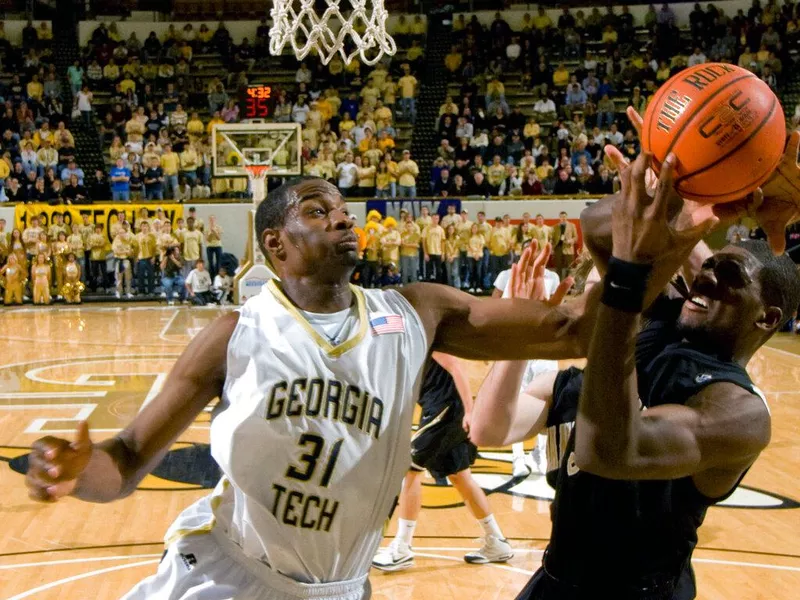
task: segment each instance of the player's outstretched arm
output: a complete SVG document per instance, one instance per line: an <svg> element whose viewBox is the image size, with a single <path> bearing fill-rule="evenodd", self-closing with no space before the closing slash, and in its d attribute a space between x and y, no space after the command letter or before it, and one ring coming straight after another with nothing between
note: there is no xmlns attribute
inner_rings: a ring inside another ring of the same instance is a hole
<svg viewBox="0 0 800 600"><path fill-rule="evenodd" d="M699 490L710 495L726 491L767 442L769 435L768 416L761 399L731 384L712 384L686 405L665 405L641 412L638 391L635 355L635 345L646 288L645 281L656 277L656 263L670 253L685 261L696 242L717 222L713 218L688 229L673 228L667 221L667 194L674 194L671 178L675 157L668 157L663 166L655 198L651 199L644 190L644 173L649 157L642 155L622 176L623 192L612 213L613 257L601 287L603 294L590 347L576 422L575 454L578 468L604 477L624 479L661 479L713 473L698 484ZM741 427L750 420L753 427Z"/></svg>
<svg viewBox="0 0 800 600"><path fill-rule="evenodd" d="M549 410L556 373L548 373L534 379L524 392L519 392L527 361L500 361L493 364L481 386L476 399L470 436L474 444L500 446L524 440L536 434L544 428ZM545 266L552 248L548 243L540 255L536 257L532 271L516 266L512 267L510 279L503 296L507 298L518 298L541 301L548 300L544 278ZM538 245L534 240L533 247ZM564 286L570 285L568 280ZM560 303L560 298L554 300Z"/></svg>
<svg viewBox="0 0 800 600"><path fill-rule="evenodd" d="M503 446L526 440L541 432L545 427L552 400L552 392L557 372L549 372L536 377L522 393L519 390L527 361L499 361L493 365L482 384L476 397L470 433L470 439L474 444L482 446Z"/></svg>
<svg viewBox="0 0 800 600"><path fill-rule="evenodd" d="M26 479L30 497L38 501L51 502L69 494L89 502L108 502L131 494L139 483L160 461L180 434L189 426L210 401L221 394L225 378L228 342L237 323L238 313L231 313L218 319L194 338L176 362L161 391L120 434L95 445L90 441L88 426L85 422L80 425L75 443L48 436L34 443L30 457L30 464Z"/></svg>
<svg viewBox="0 0 800 600"><path fill-rule="evenodd" d="M481 300L448 286L420 283L399 290L417 311L424 325L433 350L472 360L516 360L540 358L575 358L585 356L592 329L591 307L596 306L599 296L594 292L567 304L559 304L569 287L564 281L549 302L521 299L491 299ZM514 268L534 270L534 248L528 247Z"/></svg>

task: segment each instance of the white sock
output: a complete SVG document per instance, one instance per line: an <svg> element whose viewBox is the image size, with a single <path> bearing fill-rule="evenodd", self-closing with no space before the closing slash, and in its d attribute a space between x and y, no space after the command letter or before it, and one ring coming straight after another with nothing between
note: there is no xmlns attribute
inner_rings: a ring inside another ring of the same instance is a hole
<svg viewBox="0 0 800 600"><path fill-rule="evenodd" d="M416 525L416 520L407 520L400 518L398 520L398 529L395 538L400 540L409 546L411 546Z"/></svg>
<svg viewBox="0 0 800 600"><path fill-rule="evenodd" d="M522 442L518 442L513 444L512 445L512 452L513 460L524 458L524 446Z"/></svg>
<svg viewBox="0 0 800 600"><path fill-rule="evenodd" d="M489 514L488 516L483 519L478 520L483 530L485 535L491 535L499 539L505 539L505 538L493 514Z"/></svg>

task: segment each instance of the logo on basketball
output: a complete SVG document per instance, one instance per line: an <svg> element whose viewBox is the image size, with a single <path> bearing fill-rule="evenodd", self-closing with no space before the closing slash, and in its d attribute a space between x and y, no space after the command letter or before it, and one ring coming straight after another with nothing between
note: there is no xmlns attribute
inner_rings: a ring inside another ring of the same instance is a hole
<svg viewBox="0 0 800 600"><path fill-rule="evenodd" d="M744 96L742 91L735 91L725 102L721 103L714 113L700 124L698 131L703 138L708 139L716 136L715 144L720 147L728 143L735 137L746 130L756 119L756 113L748 107L752 99Z"/></svg>

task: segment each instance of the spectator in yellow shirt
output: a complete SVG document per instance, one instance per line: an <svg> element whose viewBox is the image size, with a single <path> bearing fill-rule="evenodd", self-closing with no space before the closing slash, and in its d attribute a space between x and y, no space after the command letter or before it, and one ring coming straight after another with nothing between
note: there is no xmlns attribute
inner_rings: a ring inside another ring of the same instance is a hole
<svg viewBox="0 0 800 600"><path fill-rule="evenodd" d="M424 53L424 51L420 44L418 40L414 40L411 47L408 49L406 57L412 67L415 67L420 64L420 61Z"/></svg>
<svg viewBox="0 0 800 600"><path fill-rule="evenodd" d="M372 165L367 157L356 157L355 160L358 192L357 195L362 198L370 198L374 196L376 179L376 167Z"/></svg>
<svg viewBox="0 0 800 600"><path fill-rule="evenodd" d="M356 124L349 112L345 112L340 122L339 127L340 134L343 134L349 131L356 126Z"/></svg>
<svg viewBox="0 0 800 600"><path fill-rule="evenodd" d="M384 267L390 264L398 265L400 261L400 247L402 243L401 235L397 228L397 221L391 216L384 219L384 234L380 237L381 255L381 262Z"/></svg>
<svg viewBox="0 0 800 600"><path fill-rule="evenodd" d="M400 233L401 237L400 262L401 281L404 285L414 283L418 280L419 250L421 242L421 232L419 227L414 222L410 213L406 213Z"/></svg>
<svg viewBox="0 0 800 600"><path fill-rule="evenodd" d="M375 109L373 113L373 116L376 122L376 126L380 130L387 126L391 125L393 121L393 117L392 110L384 105L380 100L376 100Z"/></svg>
<svg viewBox="0 0 800 600"><path fill-rule="evenodd" d="M416 97L418 80L410 73L410 69L408 65L402 65L405 73L399 80L398 84L401 93L400 104L400 111L403 116L413 124L416 118Z"/></svg>
<svg viewBox="0 0 800 600"><path fill-rule="evenodd" d="M497 217L488 242L490 253L490 270L492 277L496 277L499 273L509 268L511 262L512 236L513 232L510 227L506 226L501 218Z"/></svg>
<svg viewBox="0 0 800 600"><path fill-rule="evenodd" d="M376 87L371 83L371 82L363 88L360 93L363 103L363 108L373 108L380 95L380 90Z"/></svg>
<svg viewBox="0 0 800 600"><path fill-rule="evenodd" d="M391 108L395 107L396 100L397 88L397 84L393 80L392 75L387 75L384 85L382 86L383 98L383 103L387 106Z"/></svg>
<svg viewBox="0 0 800 600"><path fill-rule="evenodd" d="M379 161L376 174L376 187L375 196L378 198L386 198L390 197L391 190L390 186L391 182L391 175L388 166L384 160Z"/></svg>
<svg viewBox="0 0 800 600"><path fill-rule="evenodd" d="M463 62L463 56L460 51L458 46L452 46L451 51L445 58L445 66L449 74L449 79L454 79Z"/></svg>
<svg viewBox="0 0 800 600"><path fill-rule="evenodd" d="M570 74L563 63L559 63L558 67L553 73L552 80L555 88L560 91L564 91L569 83L570 78Z"/></svg>
<svg viewBox="0 0 800 600"><path fill-rule="evenodd" d="M187 123L187 132L189 136L190 142L195 143L203 137L205 130L203 123L199 116L198 112L195 111L191 113L191 117Z"/></svg>
<svg viewBox="0 0 800 600"><path fill-rule="evenodd" d="M44 91L43 84L40 82L37 74L33 74L31 81L27 85L27 93L28 97L36 100L40 103L42 101L43 91Z"/></svg>
<svg viewBox="0 0 800 600"><path fill-rule="evenodd" d="M393 34L399 38L408 37L411 31L410 25L407 21L405 15L401 14L396 24L395 25Z"/></svg>
<svg viewBox="0 0 800 600"><path fill-rule="evenodd" d="M421 37L425 36L427 29L427 25L420 15L416 15L414 21L410 27L410 34L415 37Z"/></svg>
<svg viewBox="0 0 800 600"><path fill-rule="evenodd" d="M394 140L389 136L387 131L384 130L380 132L378 139L378 148L384 153L395 148L396 145Z"/></svg>
<svg viewBox="0 0 800 600"><path fill-rule="evenodd" d="M412 199L416 197L416 178L419 174L419 169L417 163L410 159L410 150L404 150L402 154L403 158L397 165L397 172L399 188L399 197L408 197Z"/></svg>
<svg viewBox="0 0 800 600"><path fill-rule="evenodd" d="M470 232L470 236L467 243L467 253L469 269L469 280L472 287L468 288L470 293L482 293L482 285L485 275L483 256L486 245L486 241L484 237L480 232L478 223L473 223Z"/></svg>
<svg viewBox="0 0 800 600"><path fill-rule="evenodd" d="M439 282L444 279L442 256L444 248L445 232L443 228L439 225L439 215L435 213L431 217L431 224L423 231L423 245L425 265L426 272L430 280Z"/></svg>
<svg viewBox="0 0 800 600"><path fill-rule="evenodd" d="M120 83L120 89L123 94L127 94L129 90L136 92L136 83L133 79L130 73L126 73L125 76Z"/></svg>
<svg viewBox="0 0 800 600"><path fill-rule="evenodd" d="M165 189L165 198L175 198L175 193L178 189L178 174L180 163L180 157L173 151L170 142L163 145L164 151L160 158L160 163L163 173Z"/></svg>
<svg viewBox="0 0 800 600"><path fill-rule="evenodd" d="M552 27L553 25L552 19L547 15L543 7L539 7L537 14L533 19L533 24L536 29L540 31L544 31Z"/></svg>
<svg viewBox="0 0 800 600"><path fill-rule="evenodd" d="M608 46L612 46L616 44L618 40L618 35L611 24L608 24L604 29L602 36L602 43Z"/></svg>
<svg viewBox="0 0 800 600"><path fill-rule="evenodd" d="M499 190L507 176L506 166L502 164L500 155L494 155L492 164L488 168L487 180L491 189L491 195L499 195Z"/></svg>
<svg viewBox="0 0 800 600"><path fill-rule="evenodd" d="M550 163L548 158L544 158L541 165L536 168L536 174L540 181L543 181L549 177L550 177L554 170Z"/></svg>
<svg viewBox="0 0 800 600"><path fill-rule="evenodd" d="M120 71L114 60L115 59L110 59L108 64L103 68L103 76L107 86L112 89L114 85L119 79L120 77Z"/></svg>
<svg viewBox="0 0 800 600"><path fill-rule="evenodd" d="M193 145L189 144L185 144L183 151L179 154L180 168L180 174L191 186L195 185L197 178L196 172L199 165L199 157L197 152Z"/></svg>

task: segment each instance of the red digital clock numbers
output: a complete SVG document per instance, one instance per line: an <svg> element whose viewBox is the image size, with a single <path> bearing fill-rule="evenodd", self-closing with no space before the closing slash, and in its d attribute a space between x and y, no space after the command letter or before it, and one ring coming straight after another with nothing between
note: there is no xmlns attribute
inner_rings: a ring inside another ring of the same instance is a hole
<svg viewBox="0 0 800 600"><path fill-rule="evenodd" d="M273 87L264 85L252 85L247 88L243 99L244 109L244 119L261 119L270 117L272 114L274 103Z"/></svg>

